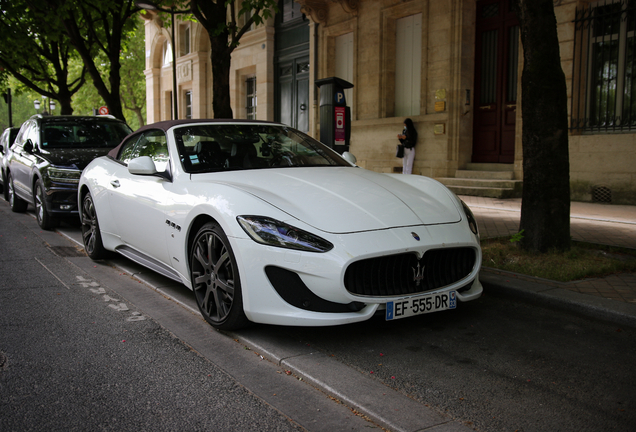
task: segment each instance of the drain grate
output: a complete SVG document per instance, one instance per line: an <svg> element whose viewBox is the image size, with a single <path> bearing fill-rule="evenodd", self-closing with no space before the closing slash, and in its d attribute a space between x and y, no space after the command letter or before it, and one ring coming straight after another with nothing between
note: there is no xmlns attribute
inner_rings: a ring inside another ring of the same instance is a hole
<svg viewBox="0 0 636 432"><path fill-rule="evenodd" d="M86 256L85 251L74 247L70 246L53 246L48 248L56 255L60 257L81 257Z"/></svg>
<svg viewBox="0 0 636 432"><path fill-rule="evenodd" d="M604 203L612 203L612 192L610 188L606 186L595 186L592 190L592 198L593 202Z"/></svg>

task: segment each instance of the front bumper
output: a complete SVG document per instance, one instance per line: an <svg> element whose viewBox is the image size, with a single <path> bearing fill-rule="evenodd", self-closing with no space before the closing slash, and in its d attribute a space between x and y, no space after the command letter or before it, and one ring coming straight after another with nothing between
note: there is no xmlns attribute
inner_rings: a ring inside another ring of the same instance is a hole
<svg viewBox="0 0 636 432"><path fill-rule="evenodd" d="M45 192L45 203L47 211L51 214L59 217L66 216L74 216L79 214L78 203L78 185L74 184L70 185L66 184L50 183Z"/></svg>
<svg viewBox="0 0 636 432"><path fill-rule="evenodd" d="M460 302L473 300L479 297L483 290L477 275L481 266L481 252L477 237L460 223L445 225L409 227L388 230L340 235L322 235L335 246L332 251L325 253L309 253L259 245L247 238L231 238L240 273L245 313L251 321L270 324L302 326L319 326L344 324L367 320L379 310L384 309L387 302L418 296L421 292L406 295L366 296L353 294L346 289L344 282L346 269L353 262L386 255L412 253L422 256L427 250L462 247L473 248L477 254L474 266L467 276L451 284L426 292L431 293L457 291L457 297ZM273 285L267 269L279 268L297 277L311 294L308 298L311 304L304 304L301 296L300 300L280 293ZM417 241L412 234L415 230L421 241Z"/></svg>

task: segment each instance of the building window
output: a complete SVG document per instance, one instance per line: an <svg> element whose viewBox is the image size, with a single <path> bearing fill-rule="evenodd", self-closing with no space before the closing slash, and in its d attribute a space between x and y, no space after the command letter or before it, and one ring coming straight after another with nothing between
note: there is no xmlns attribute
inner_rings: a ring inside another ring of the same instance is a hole
<svg viewBox="0 0 636 432"><path fill-rule="evenodd" d="M179 35L180 39L180 56L184 56L190 54L191 50L190 39L190 23L180 25L180 31Z"/></svg>
<svg viewBox="0 0 636 432"><path fill-rule="evenodd" d="M189 90L185 92L185 118L187 119L191 119L192 117L192 92L193 91Z"/></svg>
<svg viewBox="0 0 636 432"><path fill-rule="evenodd" d="M575 41L571 130L607 133L608 132L636 130L636 41L635 37L636 23L636 0L621 0L590 4L577 9L575 23Z"/></svg>
<svg viewBox="0 0 636 432"><path fill-rule="evenodd" d="M301 11L302 5L292 0L282 0L281 4L282 22L285 23L301 18L304 15Z"/></svg>
<svg viewBox="0 0 636 432"><path fill-rule="evenodd" d="M253 9L249 9L241 15L240 19L240 23L243 28L248 22L253 15ZM253 21L250 27L246 30L248 31L252 31L255 27L255 25Z"/></svg>
<svg viewBox="0 0 636 432"><path fill-rule="evenodd" d="M250 77L246 79L246 118L250 120L256 120L257 97L256 84L256 77Z"/></svg>
<svg viewBox="0 0 636 432"><path fill-rule="evenodd" d="M162 49L163 55L163 65L167 65L171 63L172 61L172 53L171 44L166 40L163 45L163 51Z"/></svg>
<svg viewBox="0 0 636 432"><path fill-rule="evenodd" d="M396 22L396 38L395 109L395 117L420 115L421 74L422 28L422 13L398 19Z"/></svg>

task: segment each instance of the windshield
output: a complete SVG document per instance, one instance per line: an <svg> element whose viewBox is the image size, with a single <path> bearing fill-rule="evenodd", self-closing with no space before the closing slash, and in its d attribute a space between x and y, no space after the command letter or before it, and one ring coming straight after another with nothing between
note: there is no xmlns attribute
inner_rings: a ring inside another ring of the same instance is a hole
<svg viewBox="0 0 636 432"><path fill-rule="evenodd" d="M72 121L64 122L56 121L55 123L43 124L42 129L42 138L41 145L43 149L52 148L112 148L118 145L132 130L126 125L118 122L112 122L84 121L86 122Z"/></svg>
<svg viewBox="0 0 636 432"><path fill-rule="evenodd" d="M189 173L215 172L228 170L291 167L330 166L351 166L343 158L324 145L310 137L294 129L282 126L270 125L234 124L218 124L216 125L192 125L175 129L174 133L182 165L185 171Z"/></svg>

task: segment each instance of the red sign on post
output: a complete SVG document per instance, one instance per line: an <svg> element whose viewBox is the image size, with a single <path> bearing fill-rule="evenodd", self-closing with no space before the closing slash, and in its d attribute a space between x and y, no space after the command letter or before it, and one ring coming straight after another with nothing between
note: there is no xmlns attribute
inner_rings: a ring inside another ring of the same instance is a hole
<svg viewBox="0 0 636 432"><path fill-rule="evenodd" d="M345 107L341 106L334 107L335 113L335 145L345 145Z"/></svg>
<svg viewBox="0 0 636 432"><path fill-rule="evenodd" d="M100 115L107 115L109 114L109 110L107 106L101 106L98 111Z"/></svg>

